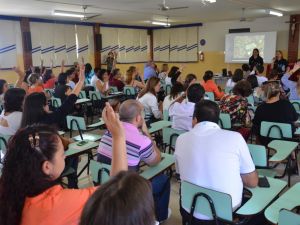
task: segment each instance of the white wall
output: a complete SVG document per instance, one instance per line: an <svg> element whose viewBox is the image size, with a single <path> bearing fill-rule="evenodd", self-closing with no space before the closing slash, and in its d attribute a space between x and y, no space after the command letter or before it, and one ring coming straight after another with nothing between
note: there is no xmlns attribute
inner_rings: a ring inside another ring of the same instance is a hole
<svg viewBox="0 0 300 225"><path fill-rule="evenodd" d="M199 50L206 51L225 51L225 34L227 34L230 28L231 29L246 28L250 28L250 32L258 32L277 31L277 49L287 50L288 48L289 25L284 22L289 20L289 16L282 17L269 17L257 19L251 22L230 21L226 21L212 22L204 23L202 27L199 27L199 39L205 39L206 41L205 46L200 46Z"/></svg>

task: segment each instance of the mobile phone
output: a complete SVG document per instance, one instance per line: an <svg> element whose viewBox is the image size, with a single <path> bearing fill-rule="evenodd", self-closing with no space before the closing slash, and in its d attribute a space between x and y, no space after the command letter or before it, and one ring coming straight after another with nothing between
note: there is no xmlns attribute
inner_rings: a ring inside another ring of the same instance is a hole
<svg viewBox="0 0 300 225"><path fill-rule="evenodd" d="M81 141L77 143L77 146L82 146L88 143L88 141Z"/></svg>
<svg viewBox="0 0 300 225"><path fill-rule="evenodd" d="M270 185L267 178L264 176L265 177L260 177L259 179L258 186L264 188L269 188L270 186Z"/></svg>

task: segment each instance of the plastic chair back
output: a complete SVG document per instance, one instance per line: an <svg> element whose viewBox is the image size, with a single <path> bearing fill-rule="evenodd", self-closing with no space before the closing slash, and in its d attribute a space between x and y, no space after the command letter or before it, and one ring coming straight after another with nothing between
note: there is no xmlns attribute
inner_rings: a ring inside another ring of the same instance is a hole
<svg viewBox="0 0 300 225"><path fill-rule="evenodd" d="M182 180L181 187L181 199L180 203L183 208L188 209L188 212L191 213L194 205L194 213L199 213L208 217L212 219L216 216L224 220L228 221L232 221L233 217L232 214L232 203L231 196L227 194L198 186ZM215 210L211 209L214 208Z"/></svg>
<svg viewBox="0 0 300 225"><path fill-rule="evenodd" d="M110 86L109 91L112 93L118 92L118 88L114 86Z"/></svg>
<svg viewBox="0 0 300 225"><path fill-rule="evenodd" d="M166 95L170 95L172 86L169 84L168 84L164 86L165 95L168 96Z"/></svg>
<svg viewBox="0 0 300 225"><path fill-rule="evenodd" d="M293 100L289 101L291 102L297 112L299 112L300 110L300 100Z"/></svg>
<svg viewBox="0 0 300 225"><path fill-rule="evenodd" d="M93 101L101 100L101 95L99 91L89 91L89 98Z"/></svg>
<svg viewBox="0 0 300 225"><path fill-rule="evenodd" d="M215 101L214 93L212 92L205 92L205 96L208 100Z"/></svg>
<svg viewBox="0 0 300 225"><path fill-rule="evenodd" d="M265 147L266 146L252 144L248 144L248 146L250 153L252 157L253 163L254 161L255 166L262 167L266 167L267 165L267 151Z"/></svg>
<svg viewBox="0 0 300 225"><path fill-rule="evenodd" d="M278 225L300 225L300 215L292 212L285 209L284 209L282 210L281 210L279 214L279 218Z"/></svg>
<svg viewBox="0 0 300 225"><path fill-rule="evenodd" d="M248 104L251 104L249 105L254 106L255 102L254 97L255 96L251 95L247 97Z"/></svg>
<svg viewBox="0 0 300 225"><path fill-rule="evenodd" d="M230 129L232 128L231 123L231 119L229 114L225 113L220 113L219 120L219 124L222 129Z"/></svg>
<svg viewBox="0 0 300 225"><path fill-rule="evenodd" d="M69 116L67 116L67 125L68 129L75 131L83 130L84 132L86 129L86 125L85 121L83 117Z"/></svg>
<svg viewBox="0 0 300 225"><path fill-rule="evenodd" d="M54 108L58 108L61 107L62 103L60 98L58 98L52 97L51 100L51 104Z"/></svg>
<svg viewBox="0 0 300 225"><path fill-rule="evenodd" d="M137 94L136 93L135 88L131 86L125 86L123 91L125 95L130 96Z"/></svg>
<svg viewBox="0 0 300 225"><path fill-rule="evenodd" d="M262 136L271 138L276 139L292 138L293 134L292 133L292 129L291 124L283 123L279 123L263 121L261 123L260 131L260 135Z"/></svg>
<svg viewBox="0 0 300 225"><path fill-rule="evenodd" d="M79 96L78 96L80 99L87 98L86 92L84 91L80 91Z"/></svg>
<svg viewBox="0 0 300 225"><path fill-rule="evenodd" d="M95 185L99 185L104 183L108 181L110 178L110 172L111 166L103 163L98 162L94 160L90 160L90 169L93 182Z"/></svg>

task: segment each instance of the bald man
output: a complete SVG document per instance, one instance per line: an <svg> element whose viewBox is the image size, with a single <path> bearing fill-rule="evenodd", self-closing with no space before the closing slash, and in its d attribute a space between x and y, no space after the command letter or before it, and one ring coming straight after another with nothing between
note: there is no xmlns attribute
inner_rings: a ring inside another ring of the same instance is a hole
<svg viewBox="0 0 300 225"><path fill-rule="evenodd" d="M122 103L119 109L119 116L125 130L128 165L129 169L132 170L139 171L139 163L142 161L151 166L158 164L161 160L161 154L155 142L149 133L142 114L143 110L143 106L137 100L127 100ZM168 208L170 192L170 182L167 176L163 175L159 175L151 180L153 193L156 200L156 204L157 220L161 222L168 218ZM111 164L112 152L112 135L107 131L102 137L98 149L98 161L108 164ZM162 191L164 193L160 195Z"/></svg>

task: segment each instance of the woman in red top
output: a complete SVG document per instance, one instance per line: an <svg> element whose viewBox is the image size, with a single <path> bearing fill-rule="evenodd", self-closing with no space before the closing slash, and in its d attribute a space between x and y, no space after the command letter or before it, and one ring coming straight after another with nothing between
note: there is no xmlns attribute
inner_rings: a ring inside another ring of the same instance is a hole
<svg viewBox="0 0 300 225"><path fill-rule="evenodd" d="M45 89L54 89L55 85L56 79L55 75L54 75L52 70L51 69L47 69L44 74L43 77L43 83L44 83L43 85Z"/></svg>
<svg viewBox="0 0 300 225"><path fill-rule="evenodd" d="M36 92L41 93L39 92L44 92L44 88L42 82L41 76L38 74L34 73L30 75L28 79L28 80L30 84L30 88L29 86L27 93L28 91L28 94L34 93Z"/></svg>
<svg viewBox="0 0 300 225"><path fill-rule="evenodd" d="M57 132L48 126L42 125L34 125L19 130L9 143L0 181L0 217L1 225L74 225L79 223L81 212L86 202L96 188L94 187L79 190L71 189L63 189L59 184L61 174L65 166L65 157L63 144ZM103 111L102 116L113 138L113 151L112 166L110 175L115 176L119 171L128 169L124 130L121 123L111 107L107 104Z"/></svg>
<svg viewBox="0 0 300 225"><path fill-rule="evenodd" d="M203 77L203 81L204 80L201 84L204 88L206 92L213 92L215 97L215 99L220 99L224 96L224 92L221 92L216 84L213 79L213 72L209 70L207 71L206 71Z"/></svg>

